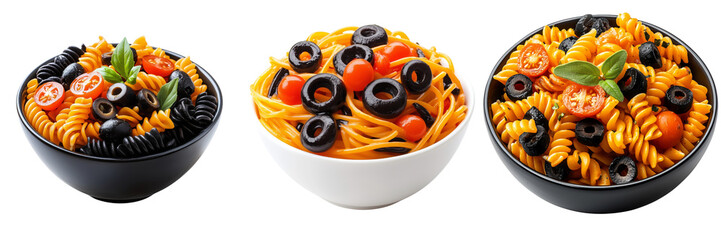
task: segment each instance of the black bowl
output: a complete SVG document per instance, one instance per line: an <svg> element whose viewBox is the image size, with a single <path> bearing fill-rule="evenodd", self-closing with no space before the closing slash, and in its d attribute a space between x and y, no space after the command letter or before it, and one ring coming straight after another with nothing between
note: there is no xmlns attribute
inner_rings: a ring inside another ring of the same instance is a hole
<svg viewBox="0 0 721 240"><path fill-rule="evenodd" d="M21 86L17 96L17 111L26 136L34 150L50 170L67 184L82 192L102 201L122 203L142 200L167 187L184 175L196 162L203 153L215 132L220 118L223 102L220 88L210 74L197 64L196 65L199 76L208 87L207 92L215 96L218 101L218 108L213 122L193 139L181 145L163 152L140 157L125 159L110 158L91 156L67 150L49 141L40 135L29 123L23 113L22 106L25 102L25 85L36 76L37 67L26 79ZM184 57L176 53L165 50L167 55L176 60Z"/></svg>
<svg viewBox="0 0 721 240"><path fill-rule="evenodd" d="M672 39L673 43L681 45L687 48L689 56L689 62L687 66L693 71L695 81L709 89L708 99L712 107L706 132L697 145L686 157L671 167L660 173L648 178L622 185L604 186L587 186L573 184L552 179L528 167L519 161L506 149L504 144L495 132L490 111L490 105L497 100L502 99L504 85L493 79L493 75L500 71L512 52L520 45L535 34L542 32L542 27L529 34L512 46L505 54L496 65L486 85L484 104L485 120L489 135L493 140L495 149L505 165L517 180L539 197L555 205L575 211L597 213L606 213L626 211L646 205L664 196L676 187L686 178L699 162L708 146L713 134L717 109L716 89L710 73L701 59L689 46L670 33L652 24L643 23L653 31L659 32ZM580 17L575 17L549 24L563 29L568 28L573 28ZM615 16L609 15L596 15L606 18L615 26Z"/></svg>

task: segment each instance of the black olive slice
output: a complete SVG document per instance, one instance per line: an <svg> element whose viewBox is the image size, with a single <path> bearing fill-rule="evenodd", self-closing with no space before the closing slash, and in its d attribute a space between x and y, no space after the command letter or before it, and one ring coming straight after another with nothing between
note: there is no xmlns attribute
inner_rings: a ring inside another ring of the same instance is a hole
<svg viewBox="0 0 721 240"><path fill-rule="evenodd" d="M562 50L562 51L566 52L575 44L578 39L578 38L574 36L570 36L563 40L559 45L558 49Z"/></svg>
<svg viewBox="0 0 721 240"><path fill-rule="evenodd" d="M104 122L101 126L99 132L99 137L103 140L113 142L118 142L122 141L122 139L131 135L132 129L128 122L116 118L112 118Z"/></svg>
<svg viewBox="0 0 721 240"><path fill-rule="evenodd" d="M667 91L664 100L664 104L667 108L675 113L680 114L686 113L691 109L693 102L693 93L689 89L682 86L672 85Z"/></svg>
<svg viewBox="0 0 721 240"><path fill-rule="evenodd" d="M192 79L188 74L181 70L177 69L170 73L168 80L172 80L176 78L178 79L177 92L178 99L183 98L190 97L195 90L195 86Z"/></svg>
<svg viewBox="0 0 721 240"><path fill-rule="evenodd" d="M111 50L111 52L107 52L102 54L101 57L102 64L108 66L112 64L111 62L113 53Z"/></svg>
<svg viewBox="0 0 721 240"><path fill-rule="evenodd" d="M334 56L333 61L334 66L335 70L338 74L342 76L346 67L348 63L355 59L363 59L367 61L372 64L374 63L374 57L373 52L371 48L365 45L358 44L354 44L349 46L342 49Z"/></svg>
<svg viewBox="0 0 721 240"><path fill-rule="evenodd" d="M102 98L98 98L93 101L92 106L92 110L93 116L96 120L101 121L106 121L115 117L117 113L117 110L109 100Z"/></svg>
<svg viewBox="0 0 721 240"><path fill-rule="evenodd" d="M544 165L545 175L556 180L562 181L565 180L570 170L565 162L562 162L558 165L556 167L552 167L551 163L547 161L545 161Z"/></svg>
<svg viewBox="0 0 721 240"><path fill-rule="evenodd" d="M453 82L452 81L452 80L448 74L446 74L443 78L443 82L444 90L447 90Z"/></svg>
<svg viewBox="0 0 721 240"><path fill-rule="evenodd" d="M138 58L136 49L132 48L130 48L133 55L134 60L137 64L138 62Z"/></svg>
<svg viewBox="0 0 721 240"><path fill-rule="evenodd" d="M639 59L643 65L654 67L652 68L656 69L660 68L663 66L662 62L662 58L658 49L652 42L647 42L642 44L638 47L639 53Z"/></svg>
<svg viewBox="0 0 721 240"><path fill-rule="evenodd" d="M338 131L334 120L330 114L321 113L309 119L303 126L301 130L301 144L308 150L314 152L322 152L327 150L332 147L336 139L337 131Z"/></svg>
<svg viewBox="0 0 721 240"><path fill-rule="evenodd" d="M530 156L540 156L544 154L550 143L550 136L547 130L542 126L537 126L537 132L535 133L525 132L519 136L519 141L524 151Z"/></svg>
<svg viewBox="0 0 721 240"><path fill-rule="evenodd" d="M415 94L422 94L430 88L431 82L433 78L433 75L430 68L424 61L415 59L417 60L412 60L404 64L401 73L401 80L404 85L409 92ZM413 75L415 73L416 79L414 82Z"/></svg>
<svg viewBox="0 0 721 240"><path fill-rule="evenodd" d="M147 89L141 89L137 94L137 105L139 109L138 113L143 116L149 116L155 111L160 108L160 103L157 97L154 93Z"/></svg>
<svg viewBox="0 0 721 240"><path fill-rule="evenodd" d="M373 114L382 118L389 119L396 117L402 113L406 106L407 94L402 84L394 79L386 78L382 78L373 81L367 85L363 92L363 104L366 109ZM387 93L392 96L388 99L382 99L375 95L380 93Z"/></svg>
<svg viewBox="0 0 721 240"><path fill-rule="evenodd" d="M549 129L548 120L540 110L534 106L533 106L526 112L523 119L528 119L528 120L532 119L534 120L536 125L538 126L542 126L546 129Z"/></svg>
<svg viewBox="0 0 721 240"><path fill-rule="evenodd" d="M530 78L522 74L517 74L510 77L507 81L505 85L505 90L509 99L515 101L519 100L524 99L532 95L533 92L532 87L533 83Z"/></svg>
<svg viewBox="0 0 721 240"><path fill-rule="evenodd" d="M109 87L106 96L107 99L111 101L114 105L122 107L131 107L135 105L136 101L136 95L135 91L123 83L115 83Z"/></svg>
<svg viewBox="0 0 721 240"><path fill-rule="evenodd" d="M324 112L331 113L337 111L345 101L347 90L342 80L338 77L332 74L326 73L322 73L313 76L305 82L301 90L301 99L303 107L310 112L315 114ZM325 88L331 91L331 97L327 101L321 102L317 102L315 98L315 92L321 88Z"/></svg>
<svg viewBox="0 0 721 240"><path fill-rule="evenodd" d="M580 36L587 33L592 27L595 22L596 22L594 17L590 14L584 14L579 20L576 25L574 30L575 30L576 35Z"/></svg>
<svg viewBox="0 0 721 240"><path fill-rule="evenodd" d="M289 75L289 70L284 68L282 68L276 72L269 88L268 92L267 97L270 98L277 93L278 85L279 87L280 83L285 76Z"/></svg>
<svg viewBox="0 0 721 240"><path fill-rule="evenodd" d="M419 114L421 118L425 123L427 128L431 128L435 121L435 119L428 111L428 110L418 103L412 103L413 106Z"/></svg>
<svg viewBox="0 0 721 240"><path fill-rule="evenodd" d="M410 152L411 149L406 148L402 147L383 147L385 148L380 148L374 149L374 151L381 152L398 153L402 154ZM389 142L407 142L404 139L396 137L396 138L391 139Z"/></svg>
<svg viewBox="0 0 721 240"><path fill-rule="evenodd" d="M322 58L321 48L316 44L312 42L308 41L300 41L292 46L289 52L289 62L294 71L298 73L312 73L316 71L320 66ZM310 55L309 59L304 61L300 59L301 53L307 53Z"/></svg>
<svg viewBox="0 0 721 240"><path fill-rule="evenodd" d="M612 162L609 167L609 173L611 181L615 184L623 184L628 183L632 181L636 178L637 174L637 169L636 162L628 156L620 156L615 158Z"/></svg>
<svg viewBox="0 0 721 240"><path fill-rule="evenodd" d="M607 18L596 18L592 26L592 28L596 29L596 37L597 37L601 36L599 35L611 28L610 23Z"/></svg>
<svg viewBox="0 0 721 240"><path fill-rule="evenodd" d="M355 31L352 36L352 44L360 44L365 45L371 48L382 45L386 45L388 42L388 37L386 32L384 28L380 26L376 25L367 25L360 27Z"/></svg>
<svg viewBox="0 0 721 240"><path fill-rule="evenodd" d="M460 89L458 87L454 88L451 92L452 94L456 96L460 94Z"/></svg>
<svg viewBox="0 0 721 240"><path fill-rule="evenodd" d="M638 94L647 92L647 82L646 77L643 73L638 70L634 68L630 68L626 70L624 75L618 82L619 87L620 87L623 94L626 99L631 99Z"/></svg>
<svg viewBox="0 0 721 240"><path fill-rule="evenodd" d="M604 127L603 123L598 120L594 118L585 118L577 123L575 130L576 138L579 142L588 146L599 146L599 145L603 139Z"/></svg>

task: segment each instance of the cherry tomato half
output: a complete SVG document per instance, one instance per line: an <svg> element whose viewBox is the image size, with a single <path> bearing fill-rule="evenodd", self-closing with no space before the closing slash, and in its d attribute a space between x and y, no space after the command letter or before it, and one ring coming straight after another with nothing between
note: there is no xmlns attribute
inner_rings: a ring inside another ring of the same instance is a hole
<svg viewBox="0 0 721 240"><path fill-rule="evenodd" d="M71 84L70 89L72 94L78 97L90 98L94 99L101 95L104 90L105 85L102 77L99 72L93 72L89 73L85 73L77 77Z"/></svg>
<svg viewBox="0 0 721 240"><path fill-rule="evenodd" d="M662 134L663 135L659 138L652 140L653 145L657 147L661 151L676 146L681 140L684 132L683 125L681 118L675 113L671 111L663 111L657 115L657 124Z"/></svg>
<svg viewBox="0 0 721 240"><path fill-rule="evenodd" d="M175 68L173 63L169 60L165 58L159 57L152 55L147 55L142 58L142 65L144 70L148 73L164 77L168 77L172 72Z"/></svg>
<svg viewBox="0 0 721 240"><path fill-rule="evenodd" d="M408 114L410 115L405 115L396 120L396 124L401 127L404 131L403 135L405 140L411 142L415 142L421 139L425 135L427 128L424 121L418 116Z"/></svg>
<svg viewBox="0 0 721 240"><path fill-rule="evenodd" d="M519 62L519 72L530 77L536 77L541 75L547 71L549 67L549 56L545 49L543 45L536 43L530 43L523 47L520 53Z"/></svg>
<svg viewBox="0 0 721 240"><path fill-rule="evenodd" d="M594 87L585 86L573 83L566 87L563 93L563 103L573 115L584 118L593 116L600 112L604 103L606 94L602 87L598 85Z"/></svg>
<svg viewBox="0 0 721 240"><path fill-rule="evenodd" d="M343 76L343 80L348 90L355 91L363 91L370 82L374 80L375 73L373 66L369 62L364 59L354 59L345 67Z"/></svg>
<svg viewBox="0 0 721 240"><path fill-rule="evenodd" d="M278 92L278 98L284 103L290 105L297 105L302 103L301 98L301 90L306 80L297 75L288 75L282 79L279 85Z"/></svg>
<svg viewBox="0 0 721 240"><path fill-rule="evenodd" d="M46 111L51 111L57 108L63 101L65 97L65 92L63 87L59 82L49 81L39 86L34 94L34 100L38 106L42 109Z"/></svg>

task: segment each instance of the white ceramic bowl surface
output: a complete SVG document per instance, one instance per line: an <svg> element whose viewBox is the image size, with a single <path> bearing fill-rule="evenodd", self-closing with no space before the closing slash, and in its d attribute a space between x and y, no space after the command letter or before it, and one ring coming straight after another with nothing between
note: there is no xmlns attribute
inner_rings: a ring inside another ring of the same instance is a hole
<svg viewBox="0 0 721 240"><path fill-rule="evenodd" d="M367 160L351 160L326 157L306 152L292 147L277 139L271 134L256 120L256 126L267 149L279 166L293 179L308 190L331 203L344 207L356 209L370 209L388 206L406 198L419 191L432 181L445 167L457 149L466 131L473 113L475 96L472 85L460 78L466 98L468 108L466 117L460 125L444 139L430 146L415 152L388 158Z"/></svg>

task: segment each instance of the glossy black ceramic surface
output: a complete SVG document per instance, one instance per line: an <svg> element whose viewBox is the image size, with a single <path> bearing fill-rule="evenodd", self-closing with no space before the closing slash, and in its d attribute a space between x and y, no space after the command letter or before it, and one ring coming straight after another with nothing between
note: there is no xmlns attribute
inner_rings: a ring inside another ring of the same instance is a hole
<svg viewBox="0 0 721 240"><path fill-rule="evenodd" d="M504 144L495 132L490 111L490 104L502 98L504 85L493 79L493 75L500 71L512 52L521 44L534 35L542 32L542 27L529 34L511 47L497 64L488 80L485 92L484 105L485 122L494 147L503 163L509 170L524 186L543 199L555 205L575 211L597 213L608 213L626 211L646 205L664 196L681 183L691 172L703 157L713 135L717 111L717 100L716 89L709 71L696 53L682 41L670 33L652 24L643 23L653 31L659 32L672 39L674 44L682 45L688 49L689 61L687 65L692 71L695 80L708 88L708 99L712 107L706 133L689 155L668 169L654 176L638 181L623 185L605 186L587 186L572 184L555 180L539 173L520 162L506 149ZM568 28L573 28L580 16L549 24L563 29ZM616 16L608 15L596 15L596 17L606 17L614 28ZM691 202L693 197L689 196Z"/></svg>
<svg viewBox="0 0 721 240"><path fill-rule="evenodd" d="M134 158L127 159L107 158L90 156L67 150L45 139L35 131L25 118L22 108L25 102L25 87L27 82L35 78L37 68L28 76L21 86L17 96L17 111L25 134L34 150L49 169L67 184L82 192L102 201L113 202L131 202L141 200L167 187L184 175L196 162L203 153L215 133L222 110L223 100L220 89L211 75L196 63L198 74L207 86L207 92L215 96L218 101L218 108L213 122L195 138L179 146L160 153ZM165 50L167 55L176 60L184 56Z"/></svg>

